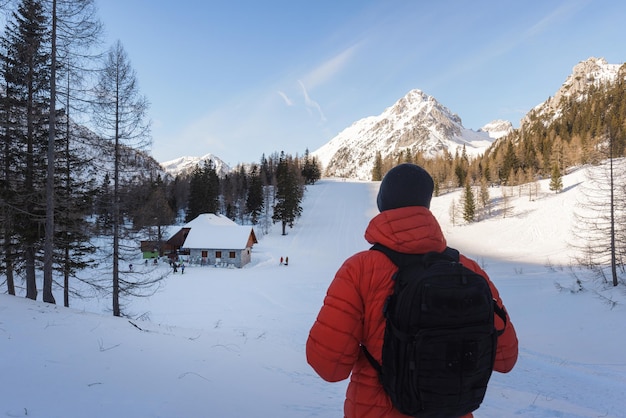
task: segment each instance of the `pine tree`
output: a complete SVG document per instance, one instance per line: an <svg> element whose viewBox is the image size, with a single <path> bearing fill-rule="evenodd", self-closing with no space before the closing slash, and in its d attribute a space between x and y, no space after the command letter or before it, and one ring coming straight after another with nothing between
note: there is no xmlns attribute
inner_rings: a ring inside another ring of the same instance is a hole
<svg viewBox="0 0 626 418"><path fill-rule="evenodd" d="M7 94L8 89L7 72L11 68L6 53L6 45L4 41L0 44L2 51L0 55L0 72L2 83L0 90L0 179L0 199L3 203L0 207L0 229L4 263L0 267L0 273L5 274L8 294L15 295L15 282L14 278L15 264L17 260L15 232L14 228L16 213L16 207L12 203L17 201L16 163L19 150L17 143L13 139L16 134L16 126L13 122L15 110L13 101Z"/></svg>
<svg viewBox="0 0 626 418"><path fill-rule="evenodd" d="M466 182L464 191L463 200L463 219L468 223L474 222L476 213L476 208L474 194L471 186L469 182Z"/></svg>
<svg viewBox="0 0 626 418"><path fill-rule="evenodd" d="M383 172L383 165L381 153L378 150L375 155L374 166L373 164L372 173L372 181L381 181L383 177L384 173Z"/></svg>
<svg viewBox="0 0 626 418"><path fill-rule="evenodd" d="M512 182L512 174L517 167L518 163L514 148L513 143L509 141L506 146L504 154L503 164L499 173L500 181L503 183L508 185L511 180Z"/></svg>
<svg viewBox="0 0 626 418"><path fill-rule="evenodd" d="M235 191L234 195L236 208L236 212L235 216L239 219L240 223L243 224L245 219L246 210L245 206L247 198L249 187L249 177L243 164L240 164L236 172L235 183Z"/></svg>
<svg viewBox="0 0 626 418"><path fill-rule="evenodd" d="M561 192L563 188L563 184L561 172L558 162L555 162L552 164L551 179L549 186L549 189L557 193Z"/></svg>
<svg viewBox="0 0 626 418"><path fill-rule="evenodd" d="M258 165L253 165L250 172L250 182L246 202L246 213L250 215L252 225L256 225L263 210L264 205L263 194L263 185Z"/></svg>
<svg viewBox="0 0 626 418"><path fill-rule="evenodd" d="M466 151L465 144L462 149L462 154L459 158L458 153L458 148L457 150L457 154L455 157L455 174L457 178L458 186L460 187L464 185L466 181L468 174L469 164L469 160Z"/></svg>
<svg viewBox="0 0 626 418"><path fill-rule="evenodd" d="M282 222L282 235L286 235L286 226L293 227L295 220L302 214L302 207L300 206L304 189L302 183L301 177L291 158L282 153L276 169L276 174L277 188L276 195L277 201L274 207L273 222Z"/></svg>
<svg viewBox="0 0 626 418"><path fill-rule="evenodd" d="M201 214L208 213L219 213L219 188L220 182L212 160L207 160L202 167L196 167L191 176L189 187L189 194L186 218L186 222L191 221Z"/></svg>
<svg viewBox="0 0 626 418"><path fill-rule="evenodd" d="M23 0L8 23L5 36L1 40L6 100L4 109L9 122L4 139L13 143L5 145L5 163L14 166L4 173L9 176L5 185L4 197L10 199L6 202L13 210L4 214L10 223L11 230L4 230L10 235L15 232L21 249L10 254L20 254L23 262L26 281L26 298L37 299L37 289L35 277L36 256L41 249L43 238L42 234L46 203L44 196L46 173L45 156L47 155L48 119L47 111L49 99L50 75L49 34L48 23L42 3L35 0ZM13 264L4 267L13 269Z"/></svg>
<svg viewBox="0 0 626 418"><path fill-rule="evenodd" d="M205 168L204 180L207 188L207 192L206 213L219 213L219 198L220 182L219 177L212 161L209 161Z"/></svg>
<svg viewBox="0 0 626 418"><path fill-rule="evenodd" d="M304 157L304 161L302 171L302 175L306 184L315 184L321 177L321 171L319 163L316 157L310 156L308 148L306 149Z"/></svg>
<svg viewBox="0 0 626 418"><path fill-rule="evenodd" d="M549 186L550 190L558 193L563 190L562 177L562 169L566 164L564 160L564 147L563 142L558 136L554 141L551 148L551 153L550 157L551 161L551 181Z"/></svg>

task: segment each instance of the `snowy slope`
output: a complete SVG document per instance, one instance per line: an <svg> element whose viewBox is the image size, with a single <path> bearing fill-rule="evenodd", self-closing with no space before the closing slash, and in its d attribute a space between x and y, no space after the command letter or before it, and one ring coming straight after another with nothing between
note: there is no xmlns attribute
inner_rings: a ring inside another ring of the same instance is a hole
<svg viewBox="0 0 626 418"><path fill-rule="evenodd" d="M321 380L306 363L304 349L306 339L334 273L349 254L369 248L362 235L370 218L375 215L376 183L323 180L307 188L302 219L282 237L279 224L253 248L253 262L241 270L191 266L182 274L170 274L160 292L149 298L136 300L128 309L150 320L132 320L110 317L109 300L72 300L73 310L0 294L0 416L45 418L122 417L285 417L341 417L346 382L330 384ZM542 191L534 201L515 193L513 214L468 225L452 226L448 214L452 199L459 199L459 191L433 199L432 207L452 245L474 258L486 269L498 287L520 338L520 359L515 369L507 375L494 373L485 402L475 417L623 417L626 391L626 364L622 350L626 343L625 297L617 292L603 294L622 302L611 309L591 291L576 293L556 291L556 281L567 288L573 281L569 266L572 255L568 245L573 210L585 175L582 169L564 177L564 193L550 194L546 180L541 183ZM493 201L499 201L500 189L490 189ZM289 256L289 266L279 266L280 256ZM57 300L63 300L57 288Z"/></svg>

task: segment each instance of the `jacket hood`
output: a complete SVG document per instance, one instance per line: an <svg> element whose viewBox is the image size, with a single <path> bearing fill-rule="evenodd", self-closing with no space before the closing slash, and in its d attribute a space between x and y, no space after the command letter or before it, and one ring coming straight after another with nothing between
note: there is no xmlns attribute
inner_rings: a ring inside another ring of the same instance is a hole
<svg viewBox="0 0 626 418"><path fill-rule="evenodd" d="M371 220L365 232L365 238L370 244L379 243L396 251L411 254L421 254L433 251L441 252L446 249L447 244L439 223L428 208L419 206L412 206L383 211Z"/></svg>

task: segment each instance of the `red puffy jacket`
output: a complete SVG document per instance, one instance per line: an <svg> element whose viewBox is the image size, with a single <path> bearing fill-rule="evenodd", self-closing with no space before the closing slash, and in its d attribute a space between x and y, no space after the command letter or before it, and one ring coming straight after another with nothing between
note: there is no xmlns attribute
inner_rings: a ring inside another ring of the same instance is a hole
<svg viewBox="0 0 626 418"><path fill-rule="evenodd" d="M324 303L310 332L306 346L307 361L323 379L332 382L344 380L351 375L344 406L344 416L350 418L406 417L395 409L378 380L376 372L361 351L360 344L365 345L374 357L380 362L385 326L383 314L383 305L393 289L392 275L398 268L380 251L362 251L347 259L338 271L327 292ZM364 236L369 243L379 243L399 252L419 254L435 251L442 252L446 247L446 241L438 223L428 208L414 206L395 209L382 212L371 220ZM515 364L518 354L518 342L513 324L508 319L505 331L499 338L494 369L499 372L509 372ZM486 274L475 262L461 255L460 261L469 268L485 277L499 306L503 306L499 293ZM496 315L496 327L501 330L505 324Z"/></svg>

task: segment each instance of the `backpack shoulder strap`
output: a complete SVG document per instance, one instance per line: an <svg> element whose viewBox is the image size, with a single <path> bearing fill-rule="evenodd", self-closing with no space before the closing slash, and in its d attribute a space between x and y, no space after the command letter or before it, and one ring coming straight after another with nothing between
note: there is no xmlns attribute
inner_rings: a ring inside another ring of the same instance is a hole
<svg viewBox="0 0 626 418"><path fill-rule="evenodd" d="M504 307L499 307L495 299L493 300L494 312L494 313L501 318L504 324L503 328L500 330L496 330L496 333L498 337L502 335L504 332L506 328L507 324L507 313Z"/></svg>
<svg viewBox="0 0 626 418"><path fill-rule="evenodd" d="M409 264L419 261L419 258L422 258L422 255L416 255L401 253L394 250L379 243L376 243L369 249L381 252L387 256L397 267L403 267Z"/></svg>
<svg viewBox="0 0 626 418"><path fill-rule="evenodd" d="M454 260L452 261L459 262L460 260L460 252L456 249L450 247L446 247L446 248L443 253L452 259Z"/></svg>
<svg viewBox="0 0 626 418"><path fill-rule="evenodd" d="M379 376L381 376L382 372L382 367L380 363L378 363L378 362L368 350L365 345L361 344L360 346L365 356L369 362L376 371Z"/></svg>
<svg viewBox="0 0 626 418"><path fill-rule="evenodd" d="M432 252L424 254L412 254L402 253L389 248L379 243L375 243L370 249L379 251L383 253L398 267L402 267L422 261L426 264L429 260L433 260L437 258L441 259L442 257L454 261L458 262L460 258L460 254L458 250L448 247L441 253L436 252Z"/></svg>

